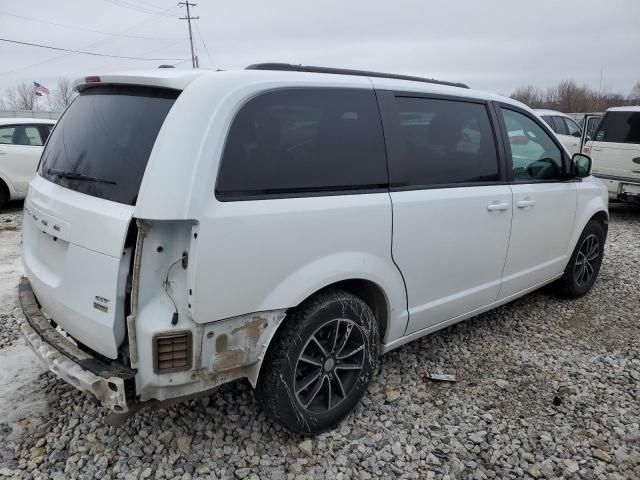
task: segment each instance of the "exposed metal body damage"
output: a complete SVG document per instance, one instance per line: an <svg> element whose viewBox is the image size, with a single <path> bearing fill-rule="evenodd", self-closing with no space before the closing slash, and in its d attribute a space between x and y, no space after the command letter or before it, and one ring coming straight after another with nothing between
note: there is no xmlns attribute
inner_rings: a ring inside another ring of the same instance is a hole
<svg viewBox="0 0 640 480"><path fill-rule="evenodd" d="M209 374L215 386L235 379L245 377L255 386L262 362L271 339L285 316L285 309L272 311L256 313L210 323L203 326L201 343L202 347L202 365L203 371Z"/></svg>
<svg viewBox="0 0 640 480"><path fill-rule="evenodd" d="M260 368L271 339L285 316L285 310L275 310L248 314L204 323L202 318L195 318L191 306L191 284L197 264L189 263L180 268L173 268L170 275L166 275L177 258L181 258L194 248L194 243L189 244L189 239L197 236L197 226L190 222L162 222L137 220L138 229L132 269L131 288L131 313L127 319L131 366L136 369L136 390L138 402L162 401L208 391L224 383L241 378L246 378L255 386ZM153 353L148 349L152 336L176 331L190 331L193 339L192 369L168 373L147 372ZM157 288L161 281L164 276L170 295L157 295ZM174 307L179 312L177 325L170 321Z"/></svg>

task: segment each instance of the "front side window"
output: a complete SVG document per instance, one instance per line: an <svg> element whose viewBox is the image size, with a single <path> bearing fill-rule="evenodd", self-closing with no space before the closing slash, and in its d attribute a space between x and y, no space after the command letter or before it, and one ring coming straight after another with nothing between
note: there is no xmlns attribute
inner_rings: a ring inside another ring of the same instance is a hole
<svg viewBox="0 0 640 480"><path fill-rule="evenodd" d="M599 123L602 119L602 117L590 117L587 121L587 136L589 139L593 138L593 134Z"/></svg>
<svg viewBox="0 0 640 480"><path fill-rule="evenodd" d="M29 125L14 125L12 126L8 126L0 127L0 144L7 144L29 146L42 146L43 142L39 131L37 127Z"/></svg>
<svg viewBox="0 0 640 480"><path fill-rule="evenodd" d="M262 94L244 105L233 120L222 156L216 187L216 196L223 201L268 195L359 190L386 187L388 182L383 134L375 94L370 90L323 88L306 88L275 91Z"/></svg>
<svg viewBox="0 0 640 480"><path fill-rule="evenodd" d="M595 140L597 141L617 143L629 143L640 144L640 112L613 111L606 114L603 119L598 128Z"/></svg>
<svg viewBox="0 0 640 480"><path fill-rule="evenodd" d="M482 104L462 101L409 97L396 97L397 122L395 127L397 142L394 162L398 165L392 165L392 183L397 186L426 186L499 181L499 169L494 136L486 106Z"/></svg>
<svg viewBox="0 0 640 480"><path fill-rule="evenodd" d="M582 133L581 129L578 125L577 123L572 120L571 119L562 117L566 125L568 132L569 136L579 137L577 138L581 137Z"/></svg>
<svg viewBox="0 0 640 480"><path fill-rule="evenodd" d="M126 86L98 86L84 90L73 102L66 111L51 134L43 155L39 172L43 178L69 189L85 194L124 204L135 205L147 162L159 131L169 111L178 95L177 91L157 88Z"/></svg>
<svg viewBox="0 0 640 480"><path fill-rule="evenodd" d="M548 181L562 178L562 152L545 130L532 119L525 115L509 109L501 108L502 114L507 130L511 155L514 180L527 182L534 181Z"/></svg>

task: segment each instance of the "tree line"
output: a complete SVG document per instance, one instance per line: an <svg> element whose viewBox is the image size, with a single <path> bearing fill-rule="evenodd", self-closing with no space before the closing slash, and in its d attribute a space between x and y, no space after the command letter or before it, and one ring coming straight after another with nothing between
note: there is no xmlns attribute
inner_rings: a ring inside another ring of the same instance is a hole
<svg viewBox="0 0 640 480"><path fill-rule="evenodd" d="M4 94L4 98L0 98L0 110L18 110L41 111L53 111L62 112L71 102L77 94L73 89L72 82L66 78L62 78L58 80L56 87L49 89L49 94L44 94L36 97L33 83L24 82L16 86L6 88Z"/></svg>
<svg viewBox="0 0 640 480"><path fill-rule="evenodd" d="M597 90L587 86L580 86L573 80L563 80L558 85L543 89L531 85L517 88L510 96L514 99L522 102L532 108L543 108L555 110L567 113L596 112L604 112L608 107L634 105L640 105L640 81L636 82L628 95L606 91Z"/></svg>
<svg viewBox="0 0 640 480"><path fill-rule="evenodd" d="M612 106L640 105L640 81L636 82L628 95L606 91L597 90L587 86L580 86L573 80L563 80L558 85L543 89L531 85L517 88L509 97L524 103L532 108L544 108L567 112L601 112ZM60 78L57 83L57 87L50 89L50 94L39 97L35 95L33 84L24 82L14 87L8 87L5 91L4 99L0 98L0 110L63 111L77 95L73 90L72 82L65 78Z"/></svg>

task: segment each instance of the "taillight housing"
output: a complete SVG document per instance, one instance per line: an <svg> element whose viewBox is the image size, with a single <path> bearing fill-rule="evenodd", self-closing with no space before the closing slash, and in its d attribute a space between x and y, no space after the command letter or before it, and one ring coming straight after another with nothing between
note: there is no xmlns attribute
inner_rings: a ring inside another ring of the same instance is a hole
<svg viewBox="0 0 640 480"><path fill-rule="evenodd" d="M582 150L582 154L586 154L586 155L590 154L590 147L586 146L583 146Z"/></svg>
<svg viewBox="0 0 640 480"><path fill-rule="evenodd" d="M154 373L159 374L171 373L190 370L192 367L192 333L189 331L171 332L158 334L153 337L153 357Z"/></svg>

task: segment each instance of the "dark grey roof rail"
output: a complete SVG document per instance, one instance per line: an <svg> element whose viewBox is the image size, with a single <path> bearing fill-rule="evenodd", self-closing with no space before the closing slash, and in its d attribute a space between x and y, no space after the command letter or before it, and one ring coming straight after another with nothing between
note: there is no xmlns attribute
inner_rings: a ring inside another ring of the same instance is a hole
<svg viewBox="0 0 640 480"><path fill-rule="evenodd" d="M394 79L416 81L420 82L444 85L465 88L470 88L465 84L438 80L406 75L347 69L325 67L297 65L285 63L258 63L245 67L249 70L293 71L320 73L372 77L389 78Z"/></svg>

